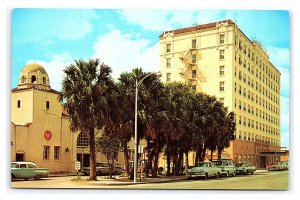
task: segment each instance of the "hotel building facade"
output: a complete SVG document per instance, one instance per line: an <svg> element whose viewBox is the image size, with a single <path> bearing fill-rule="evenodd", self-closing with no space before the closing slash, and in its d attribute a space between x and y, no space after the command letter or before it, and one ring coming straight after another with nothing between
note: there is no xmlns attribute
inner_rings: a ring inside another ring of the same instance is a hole
<svg viewBox="0 0 300 200"><path fill-rule="evenodd" d="M235 140L230 142L230 147L224 150L222 157L233 159L236 163L241 162L253 163L258 167L264 167L268 164L276 161L280 158L272 153L280 151L280 72L273 66L265 49L256 41L251 41L239 28L232 20L228 20L191 27L163 32L160 36L160 70L162 73L162 81L167 82L174 81L187 83L197 92L203 92L211 95L215 95L229 110L235 112L236 131L235 136Z"/></svg>

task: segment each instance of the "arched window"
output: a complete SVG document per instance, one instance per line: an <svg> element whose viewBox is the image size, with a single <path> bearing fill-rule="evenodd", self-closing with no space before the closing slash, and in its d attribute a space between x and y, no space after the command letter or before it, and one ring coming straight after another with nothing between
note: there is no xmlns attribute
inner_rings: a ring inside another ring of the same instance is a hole
<svg viewBox="0 0 300 200"><path fill-rule="evenodd" d="M36 76L33 75L31 78L31 83L36 83Z"/></svg>
<svg viewBox="0 0 300 200"><path fill-rule="evenodd" d="M46 84L46 79L47 78L43 77L43 84Z"/></svg>
<svg viewBox="0 0 300 200"><path fill-rule="evenodd" d="M77 147L88 147L89 145L89 138L87 134L85 133L79 133L78 137L77 138Z"/></svg>
<svg viewBox="0 0 300 200"><path fill-rule="evenodd" d="M22 76L21 79L21 83L25 83L25 76Z"/></svg>

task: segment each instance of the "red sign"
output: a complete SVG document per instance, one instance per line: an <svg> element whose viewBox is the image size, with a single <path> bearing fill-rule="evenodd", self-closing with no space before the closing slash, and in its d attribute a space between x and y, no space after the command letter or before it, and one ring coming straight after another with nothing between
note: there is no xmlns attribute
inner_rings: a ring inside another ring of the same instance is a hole
<svg viewBox="0 0 300 200"><path fill-rule="evenodd" d="M44 133L44 137L46 140L50 140L52 138L52 134L50 130L46 130Z"/></svg>

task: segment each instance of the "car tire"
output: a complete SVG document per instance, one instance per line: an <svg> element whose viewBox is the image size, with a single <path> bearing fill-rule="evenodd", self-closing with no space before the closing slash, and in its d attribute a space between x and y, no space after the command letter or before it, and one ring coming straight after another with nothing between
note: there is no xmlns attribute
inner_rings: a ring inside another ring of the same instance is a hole
<svg viewBox="0 0 300 200"><path fill-rule="evenodd" d="M229 177L229 172L227 171L225 176L228 177Z"/></svg>
<svg viewBox="0 0 300 200"><path fill-rule="evenodd" d="M253 169L251 172L252 176L254 173Z"/></svg>
<svg viewBox="0 0 300 200"><path fill-rule="evenodd" d="M35 180L37 180L41 179L41 174L40 176L39 174L35 176Z"/></svg>
<svg viewBox="0 0 300 200"><path fill-rule="evenodd" d="M206 171L205 176L204 180L205 179L208 179L208 173Z"/></svg>
<svg viewBox="0 0 300 200"><path fill-rule="evenodd" d="M11 174L11 180L16 179L16 176L13 174Z"/></svg>

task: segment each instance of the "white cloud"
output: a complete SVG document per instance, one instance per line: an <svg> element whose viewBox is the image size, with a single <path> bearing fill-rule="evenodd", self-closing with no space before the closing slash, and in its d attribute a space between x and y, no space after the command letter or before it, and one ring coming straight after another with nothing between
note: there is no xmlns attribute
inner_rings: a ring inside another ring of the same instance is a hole
<svg viewBox="0 0 300 200"><path fill-rule="evenodd" d="M142 67L144 71L158 71L159 67L159 45L158 43L152 46L149 46L149 40L143 39L133 39L131 34L124 34L119 30L114 30L98 38L96 42L93 47L95 52L94 57L100 58L100 60L111 67L113 71L113 77L118 78L120 73L127 71L131 71L134 67Z"/></svg>
<svg viewBox="0 0 300 200"><path fill-rule="evenodd" d="M290 50L287 48L281 48L274 46L270 46L266 47L266 48L270 58L270 60L275 66L280 67L286 67L290 66Z"/></svg>
<svg viewBox="0 0 300 200"><path fill-rule="evenodd" d="M220 19L222 14L225 13L221 11L217 12L204 11L188 10L121 10L121 14L128 22L142 26L145 30L158 31L164 31L169 30L180 27L188 27L197 24L212 22Z"/></svg>
<svg viewBox="0 0 300 200"><path fill-rule="evenodd" d="M50 84L51 88L57 90L57 91L61 91L61 85L63 78L63 69L67 66L69 65L74 61L68 53L63 53L65 54L53 54L50 61L35 60L31 60L27 61L27 65L28 63L32 63L34 62L39 64L43 66L47 72L50 80Z"/></svg>

